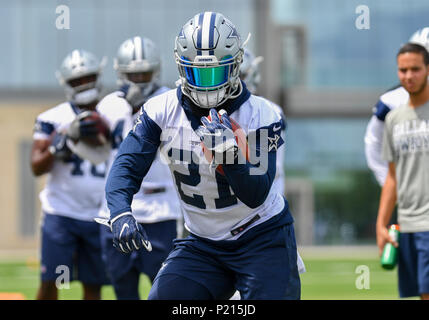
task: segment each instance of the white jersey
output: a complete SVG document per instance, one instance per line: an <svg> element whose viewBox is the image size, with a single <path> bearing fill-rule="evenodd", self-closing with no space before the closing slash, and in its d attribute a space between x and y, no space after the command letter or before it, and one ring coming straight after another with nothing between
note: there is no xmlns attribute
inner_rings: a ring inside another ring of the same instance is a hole
<svg viewBox="0 0 429 320"><path fill-rule="evenodd" d="M234 240L241 236L241 233L235 235L230 231L249 222L248 230L282 212L285 206L284 198L275 189L271 188L264 202L259 206L253 209L247 206L235 196L227 182L214 170L210 168L208 161L203 161L204 157L200 139L195 132L177 96L177 90L172 90L151 99L144 106L145 113L161 130L160 147L162 159L167 162L175 180L175 186L179 195L184 212L185 227L190 232L198 236L214 240ZM272 103L261 97L251 95L230 117L240 125L246 136L260 128L269 126L282 120L280 114L273 109ZM221 192L223 203L219 202ZM276 144L280 136L276 135ZM280 125L273 130L280 130Z"/></svg>
<svg viewBox="0 0 429 320"><path fill-rule="evenodd" d="M52 168L47 175L47 182L39 197L40 197L43 212L50 214L54 214L68 217L80 220L91 221L97 216L98 212L104 192L106 165L103 163L96 166L85 160L84 160L73 154L72 159L67 162L55 160ZM65 102L42 113L37 117L33 137L34 140L48 140L54 131L59 132L66 129L75 118L75 116L81 111L69 102Z"/></svg>
<svg viewBox="0 0 429 320"><path fill-rule="evenodd" d="M367 126L364 140L365 142L365 154L368 166L373 172L379 184L383 187L388 171L388 163L382 159L381 153L385 118L388 112L393 109L408 102L409 96L408 92L401 86L400 86L383 94L374 108L374 113Z"/></svg>
<svg viewBox="0 0 429 320"><path fill-rule="evenodd" d="M177 197L170 172L167 166L161 162L158 154L153 162L151 167L142 183L140 190L134 195L131 207L134 216L139 223L151 223L169 220L175 220L179 218L181 214L180 202ZM111 130L114 134L116 141L112 150L109 162L108 169L109 170L116 156L120 142L126 137L134 124L138 114L133 115L131 105L124 98L124 93L121 91L116 91L106 96L97 106L97 111L103 115L108 120ZM102 218L110 218L110 213L104 196L99 214ZM164 87L160 87L152 96L158 95L171 89Z"/></svg>

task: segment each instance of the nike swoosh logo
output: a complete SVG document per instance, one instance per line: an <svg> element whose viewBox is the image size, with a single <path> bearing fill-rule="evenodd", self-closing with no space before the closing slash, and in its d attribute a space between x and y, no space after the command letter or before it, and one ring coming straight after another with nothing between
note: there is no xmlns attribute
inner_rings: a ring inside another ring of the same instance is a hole
<svg viewBox="0 0 429 320"><path fill-rule="evenodd" d="M152 247L150 242L147 240L142 240L143 245L144 245L147 250L147 251L151 252L152 251Z"/></svg>
<svg viewBox="0 0 429 320"><path fill-rule="evenodd" d="M273 126L273 130L274 132L280 130L281 128L281 126L277 127Z"/></svg>
<svg viewBox="0 0 429 320"><path fill-rule="evenodd" d="M123 237L122 236L123 231L124 233L125 228L129 228L129 227L128 223L125 223L122 228L120 233L119 238Z"/></svg>

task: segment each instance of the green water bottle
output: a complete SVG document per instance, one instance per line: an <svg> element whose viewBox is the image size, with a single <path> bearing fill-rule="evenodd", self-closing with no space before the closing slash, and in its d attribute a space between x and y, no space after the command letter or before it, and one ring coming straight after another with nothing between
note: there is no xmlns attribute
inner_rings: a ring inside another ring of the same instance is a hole
<svg viewBox="0 0 429 320"><path fill-rule="evenodd" d="M394 245L390 243L386 243L384 247L383 252L381 258L381 266L385 269L389 270L394 269L397 263L398 257L398 248L394 247ZM389 235L392 240L396 242L399 242L399 225L395 224L394 224L390 226L389 231Z"/></svg>

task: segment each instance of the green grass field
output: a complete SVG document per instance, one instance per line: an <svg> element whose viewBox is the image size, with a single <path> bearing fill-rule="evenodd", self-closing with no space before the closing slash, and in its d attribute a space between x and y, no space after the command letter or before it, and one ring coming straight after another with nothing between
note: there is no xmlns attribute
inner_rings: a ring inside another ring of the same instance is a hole
<svg viewBox="0 0 429 320"><path fill-rule="evenodd" d="M33 300L36 296L39 284L39 275L38 264L34 262L12 261L0 263L0 293L4 293L8 292L13 293L20 293L28 300ZM79 282L74 281L70 283L70 289L59 289L59 298L62 300L77 300L82 298L82 288ZM142 275L140 279L140 294L143 299L147 298L150 288L150 284L149 280L146 276ZM109 300L115 299L115 295L112 286L104 286L102 289L102 299Z"/></svg>
<svg viewBox="0 0 429 320"><path fill-rule="evenodd" d="M352 259L318 260L307 259L305 260L307 272L301 275L302 289L302 299L323 300L356 300L360 299L369 300L375 300L398 299L396 270L390 271L383 270L379 265L378 259ZM369 277L366 288L363 285L363 280L360 281L362 273L356 273L358 266L367 266L369 271Z"/></svg>
<svg viewBox="0 0 429 320"><path fill-rule="evenodd" d="M329 254L325 257L321 254L309 254L301 253L305 263L307 272L301 275L302 289L302 300L356 300L360 299L373 300L398 299L396 270L390 271L383 270L379 265L378 256L364 255L361 259L359 254L350 254L345 257L337 258L342 255ZM22 294L27 299L34 299L36 294L39 283L38 262L5 261L0 264L0 293L9 292ZM81 285L77 282L72 282L69 289L61 289L59 295L60 299L80 299L82 294ZM140 292L143 299L147 297L150 287L147 277L142 276L140 283ZM111 286L104 286L102 293L103 299L116 299ZM356 272L359 265L368 270L366 282L362 281L362 273ZM362 287L365 282L366 287Z"/></svg>

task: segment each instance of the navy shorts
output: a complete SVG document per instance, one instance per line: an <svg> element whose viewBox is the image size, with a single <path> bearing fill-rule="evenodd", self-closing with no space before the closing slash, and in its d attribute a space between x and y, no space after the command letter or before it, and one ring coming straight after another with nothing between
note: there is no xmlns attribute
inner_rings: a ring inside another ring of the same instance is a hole
<svg viewBox="0 0 429 320"><path fill-rule="evenodd" d="M42 227L41 252L41 281L56 281L60 276L62 280L66 281L78 280L85 284L96 285L101 285L109 283L105 270L101 255L100 240L99 236L100 226L97 222L83 221L62 216L50 214L44 214Z"/></svg>
<svg viewBox="0 0 429 320"><path fill-rule="evenodd" d="M212 241L191 235L184 239L175 240L175 248L163 265L154 282L148 299L229 299L235 291L239 289L242 299L300 299L300 280L297 265L297 252L293 224L281 224L282 213L267 221L249 230L237 240L227 241Z"/></svg>
<svg viewBox="0 0 429 320"><path fill-rule="evenodd" d="M149 252L143 248L137 251L133 251L128 254L122 253L113 247L113 236L110 229L106 226L102 226L100 237L101 235L102 256L106 266L108 274L114 286L123 278L130 279L130 277L125 277L126 274L134 271L136 274L143 273L147 275L151 281L153 281L163 262L166 258L173 248L173 241L177 235L177 224L176 220L169 220L160 222L147 224L142 224L152 245L152 251Z"/></svg>
<svg viewBox="0 0 429 320"><path fill-rule="evenodd" d="M399 293L401 298L419 296L424 293L429 293L429 232L417 232L415 233L400 233L399 244L398 275L398 279Z"/></svg>

